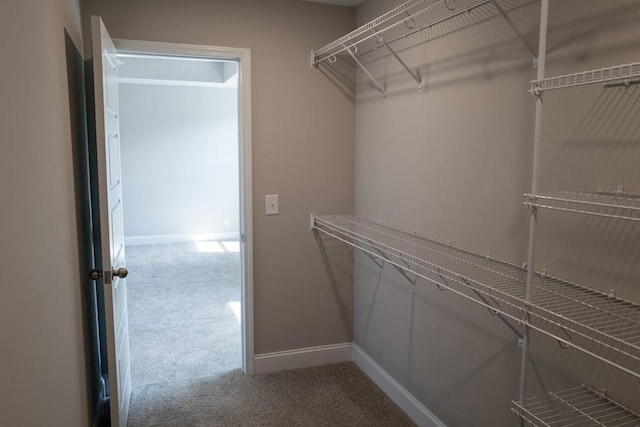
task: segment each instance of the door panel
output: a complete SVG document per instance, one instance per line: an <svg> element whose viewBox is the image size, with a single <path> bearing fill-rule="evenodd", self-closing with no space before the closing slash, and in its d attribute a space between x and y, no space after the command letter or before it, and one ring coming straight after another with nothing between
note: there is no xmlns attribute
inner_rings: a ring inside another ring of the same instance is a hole
<svg viewBox="0 0 640 427"><path fill-rule="evenodd" d="M97 191L99 200L102 265L102 276L105 298L105 319L107 336L106 340L110 389L110 408L112 425L126 427L131 393L131 375L129 359L129 343L126 286L126 279L113 275L112 272L125 267L125 256L123 226L118 107L117 74L117 60L115 47L104 25L99 17L92 17L92 36L95 112L95 120L98 186Z"/></svg>

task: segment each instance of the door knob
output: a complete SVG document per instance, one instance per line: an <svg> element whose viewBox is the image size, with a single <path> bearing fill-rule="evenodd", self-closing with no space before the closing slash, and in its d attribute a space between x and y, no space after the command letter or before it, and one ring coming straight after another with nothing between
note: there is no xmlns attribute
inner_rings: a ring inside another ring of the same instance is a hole
<svg viewBox="0 0 640 427"><path fill-rule="evenodd" d="M116 276L120 278L126 278L128 275L128 270L125 268L120 268L117 270L112 270L112 276Z"/></svg>
<svg viewBox="0 0 640 427"><path fill-rule="evenodd" d="M125 268L120 268L117 270L112 270L111 273L112 277L126 278L128 274L128 270ZM99 270L94 269L89 272L89 277L93 280L97 280L103 277L103 272Z"/></svg>

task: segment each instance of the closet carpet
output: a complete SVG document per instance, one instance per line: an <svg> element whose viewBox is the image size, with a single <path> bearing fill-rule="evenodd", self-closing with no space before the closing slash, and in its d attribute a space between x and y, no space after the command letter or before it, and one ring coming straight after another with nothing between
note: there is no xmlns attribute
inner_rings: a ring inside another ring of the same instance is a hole
<svg viewBox="0 0 640 427"><path fill-rule="evenodd" d="M240 300L240 259L233 243L205 242L197 246L193 243L161 245L127 246L126 251L129 274L127 281L133 393L128 426L413 426L412 421L352 363L346 363L247 377L240 371L241 361L240 324L236 314Z"/></svg>

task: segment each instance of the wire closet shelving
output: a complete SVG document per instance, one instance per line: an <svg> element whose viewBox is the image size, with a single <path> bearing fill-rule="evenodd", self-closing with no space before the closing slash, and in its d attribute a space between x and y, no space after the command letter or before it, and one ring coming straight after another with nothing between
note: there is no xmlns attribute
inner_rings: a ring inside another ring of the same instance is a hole
<svg viewBox="0 0 640 427"><path fill-rule="evenodd" d="M574 426L588 427L592 426L633 427L640 425L640 415L608 398L604 392L599 392L587 386L583 385L578 387L556 392L549 392L544 395L526 399L523 403L513 401L513 412L532 425L537 427Z"/></svg>
<svg viewBox="0 0 640 427"><path fill-rule="evenodd" d="M530 208L541 208L617 219L640 222L640 194L626 193L620 191L616 192L601 191L589 192L561 191L563 192L555 192L541 193L536 195L530 194L525 194L523 203Z"/></svg>
<svg viewBox="0 0 640 427"><path fill-rule="evenodd" d="M418 90L422 90L423 81L418 70L411 67L401 58L392 45L417 33L435 29L450 21L463 16L470 16L475 12L488 7L495 17L502 17L506 23L516 34L535 59L537 54L529 41L510 17L511 8L503 7L498 0L479 0L471 1L464 7L459 6L460 0L409 0L356 29L344 35L320 48L311 51L311 65L316 67L323 62L336 63L338 55L345 55L351 58L354 62L365 74L381 94L386 95L386 87L378 81L361 61L362 57L379 49L385 49L401 64L404 69L418 85Z"/></svg>
<svg viewBox="0 0 640 427"><path fill-rule="evenodd" d="M524 422L537 426L640 426L640 415L608 398L604 391L597 391L585 385L536 397L527 397L525 383L530 330L555 339L562 348L574 348L640 380L640 304L617 297L613 290L604 292L536 271L534 262L536 225L539 208L635 222L640 222L640 194L624 192L621 186L617 191L576 191L542 192L538 190L538 154L542 139L543 94L547 91L601 83L605 88L640 84L640 62L626 64L553 77L545 76L547 33L550 0L540 0L540 29L537 53L510 17L511 10L503 8L498 0L478 0L465 9L456 9L455 0L410 0L310 54L312 66L325 61L334 63L339 55L349 55L382 94L386 90L360 61L361 56L381 48L386 48L422 88L422 81L418 73L408 66L389 45L407 36L433 27L479 8L489 7L504 19L533 55L538 77L530 82L529 93L536 96L536 106L533 149L533 175L531 192L524 195L524 204L530 211L528 262L521 266L459 248L353 215L311 215L311 228L362 251L381 269L388 263L415 287L420 280L480 305L496 316L518 336L522 351L519 399L512 401L512 411ZM419 16L427 23L417 24Z"/></svg>
<svg viewBox="0 0 640 427"><path fill-rule="evenodd" d="M640 379L640 305L617 297L611 293L605 293L539 272L535 273L529 301L526 300L527 269L520 266L425 238L351 215L328 215L324 216L312 216L312 227L319 231L362 251L383 263L387 262L399 270L415 285L417 277L435 285L441 290L449 290L460 296L483 306L509 323L512 330L522 325L555 339L563 347L575 348ZM615 358L610 358L609 354L616 354Z"/></svg>

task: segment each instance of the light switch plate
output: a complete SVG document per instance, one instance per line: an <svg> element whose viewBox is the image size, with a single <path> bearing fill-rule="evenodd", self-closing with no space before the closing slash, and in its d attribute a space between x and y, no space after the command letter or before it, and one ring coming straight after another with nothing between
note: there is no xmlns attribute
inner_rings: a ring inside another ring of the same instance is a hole
<svg viewBox="0 0 640 427"><path fill-rule="evenodd" d="M275 215L279 214L279 203L278 196L277 194L273 194L271 195L267 195L265 196L266 208L266 215Z"/></svg>

